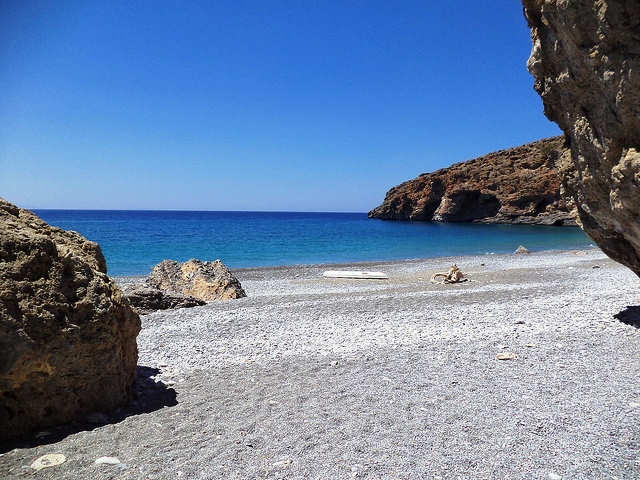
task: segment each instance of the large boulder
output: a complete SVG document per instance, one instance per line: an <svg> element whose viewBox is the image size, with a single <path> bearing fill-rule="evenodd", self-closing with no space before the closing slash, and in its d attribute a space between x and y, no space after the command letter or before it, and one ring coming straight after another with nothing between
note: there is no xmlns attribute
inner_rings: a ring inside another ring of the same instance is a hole
<svg viewBox="0 0 640 480"><path fill-rule="evenodd" d="M571 206L560 197L560 179L555 164L565 150L563 138L555 137L496 152L429 173L422 174L389 190L382 204L369 213L370 218L397 220L456 222L507 223L559 225L576 225Z"/></svg>
<svg viewBox="0 0 640 480"><path fill-rule="evenodd" d="M563 193L575 202L579 219L585 231L607 255L640 274L640 2L632 0L523 0L524 12L530 26L533 48L528 63L529 70L535 78L534 88L542 97L546 115L563 129L571 151L562 157L561 170Z"/></svg>
<svg viewBox="0 0 640 480"><path fill-rule="evenodd" d="M193 297L205 301L235 299L247 296L246 295L239 281L220 260L203 262L195 259L182 263L172 260L165 260L154 267L146 280L147 286L160 290Z"/></svg>
<svg viewBox="0 0 640 480"><path fill-rule="evenodd" d="M123 298L121 292L106 274L106 263L98 245L87 240L77 233L49 226L33 214L0 199L0 440L22 435L32 430L70 421L90 412L107 411L130 400L137 365L137 349L136 338L140 329L140 319Z"/></svg>

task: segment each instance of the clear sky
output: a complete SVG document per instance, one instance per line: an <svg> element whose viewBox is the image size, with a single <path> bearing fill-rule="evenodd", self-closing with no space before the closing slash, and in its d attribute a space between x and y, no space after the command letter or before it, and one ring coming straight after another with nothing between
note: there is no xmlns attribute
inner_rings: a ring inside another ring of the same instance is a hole
<svg viewBox="0 0 640 480"><path fill-rule="evenodd" d="M387 189L416 175L493 151L561 133L557 127L546 120L525 65L530 49L530 38L519 0L450 0L445 2L349 0L68 1L0 0L0 196L27 208L174 209L233 210L367 211L381 202Z"/></svg>

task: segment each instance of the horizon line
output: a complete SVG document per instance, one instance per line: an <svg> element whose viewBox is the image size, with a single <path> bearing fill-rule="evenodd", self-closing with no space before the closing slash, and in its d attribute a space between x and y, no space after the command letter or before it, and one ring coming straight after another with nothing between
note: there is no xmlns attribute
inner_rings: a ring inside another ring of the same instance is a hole
<svg viewBox="0 0 640 480"><path fill-rule="evenodd" d="M347 214L367 214L367 211L325 211L315 210L311 211L301 210L215 210L181 209L119 209L97 208L45 208L33 207L24 209L28 210L37 211L93 211L116 212L190 212L213 213L324 213Z"/></svg>

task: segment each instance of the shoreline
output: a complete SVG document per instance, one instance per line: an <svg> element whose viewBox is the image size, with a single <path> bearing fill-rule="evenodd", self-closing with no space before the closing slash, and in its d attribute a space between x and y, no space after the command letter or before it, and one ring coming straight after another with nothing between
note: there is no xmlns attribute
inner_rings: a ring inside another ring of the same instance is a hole
<svg viewBox="0 0 640 480"><path fill-rule="evenodd" d="M536 256L550 254L562 254L574 252L603 252L596 246L592 244L578 249L562 249L534 250L528 254L500 253L469 254L454 256L440 256L400 259L341 262L331 262L273 265L236 268L230 268L231 273L240 275L253 272L284 271L295 269L314 269L376 267L386 265L402 265L415 263L422 264L429 262L435 262L439 264L444 261L452 263L471 261L476 261L480 258L502 258ZM131 283L144 280L149 273L134 275L108 275L117 283Z"/></svg>

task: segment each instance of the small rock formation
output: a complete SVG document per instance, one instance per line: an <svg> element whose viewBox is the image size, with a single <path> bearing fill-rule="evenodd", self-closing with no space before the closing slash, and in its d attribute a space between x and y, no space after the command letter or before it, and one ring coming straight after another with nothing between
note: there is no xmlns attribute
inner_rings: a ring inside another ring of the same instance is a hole
<svg viewBox="0 0 640 480"><path fill-rule="evenodd" d="M525 14L530 27L533 46L527 67L535 78L534 88L542 96L546 116L563 129L571 150L562 156L560 170L564 195L575 203L582 228L609 257L629 267L640 277L640 2L633 0L523 0Z"/></svg>
<svg viewBox="0 0 640 480"><path fill-rule="evenodd" d="M179 308L187 308L204 305L206 302L191 296L187 296L164 291L154 288L139 285L123 287L123 292L130 304L137 310L139 314L147 314L159 310Z"/></svg>
<svg viewBox="0 0 640 480"><path fill-rule="evenodd" d="M418 177L393 188L387 193L383 203L369 213L369 217L388 220L535 224L556 225L576 225L571 209L560 197L560 181L556 167L556 161L565 151L561 136L542 140L511 149L499 151Z"/></svg>
<svg viewBox="0 0 640 480"><path fill-rule="evenodd" d="M235 299L247 296L239 281L219 259L213 262L204 262L194 259L182 263L172 260L165 260L155 266L146 280L147 286L166 292L170 292L181 295L190 296L203 301Z"/></svg>
<svg viewBox="0 0 640 480"><path fill-rule="evenodd" d="M30 212L0 199L0 440L23 435L35 429L68 422L93 411L107 411L129 401L135 376L137 360L136 338L140 329L140 319L123 298L121 292L106 274L106 263L98 245L73 232L50 226Z"/></svg>
<svg viewBox="0 0 640 480"><path fill-rule="evenodd" d="M529 254L530 252L527 248L522 245L520 245L514 252L514 254Z"/></svg>

